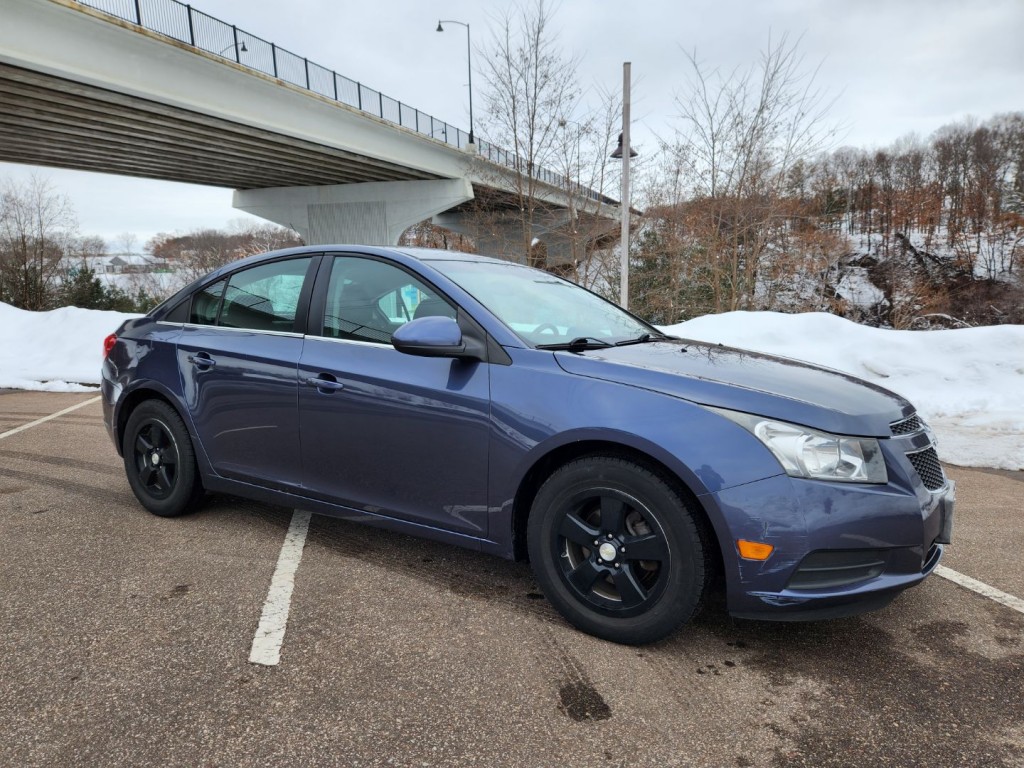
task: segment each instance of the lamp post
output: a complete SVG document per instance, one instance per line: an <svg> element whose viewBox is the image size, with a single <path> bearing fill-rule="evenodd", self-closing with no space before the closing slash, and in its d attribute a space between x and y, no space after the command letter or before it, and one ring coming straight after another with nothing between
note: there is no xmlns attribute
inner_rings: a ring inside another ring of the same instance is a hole
<svg viewBox="0 0 1024 768"><path fill-rule="evenodd" d="M467 57L468 79L469 101L469 119L470 123L469 138L470 145L475 145L472 94L472 75L470 24L454 20L439 20L436 32L444 32L443 23L454 23L465 27L467 31Z"/></svg>
<svg viewBox="0 0 1024 768"><path fill-rule="evenodd" d="M623 66L623 107L622 128L617 149L612 153L611 158L622 158L621 201L621 225L620 298L620 306L628 311L629 299L629 261L630 191L630 160L638 154L630 148L630 80L631 62L625 62Z"/></svg>

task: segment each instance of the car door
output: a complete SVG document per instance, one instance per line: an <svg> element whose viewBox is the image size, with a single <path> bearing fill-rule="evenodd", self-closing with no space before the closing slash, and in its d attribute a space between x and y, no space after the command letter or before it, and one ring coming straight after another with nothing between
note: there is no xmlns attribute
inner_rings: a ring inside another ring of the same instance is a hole
<svg viewBox="0 0 1024 768"><path fill-rule="evenodd" d="M301 463L297 417L297 367L303 342L304 323L296 327L296 318L304 318L308 289L304 292L307 276L313 274L320 257L307 256L273 261L242 269L194 294L189 319L178 342L177 355L185 400L200 441L216 472L225 477L286 490L297 490L301 484Z"/></svg>
<svg viewBox="0 0 1024 768"><path fill-rule="evenodd" d="M401 325L418 316L445 314L455 317L456 308L435 289L398 264L374 257L335 255L320 271L316 319L311 311L310 327L299 365L299 411L304 485L308 494L357 509L478 536L486 535L489 397L488 366L485 362L411 356L397 351L390 344L390 335Z"/></svg>

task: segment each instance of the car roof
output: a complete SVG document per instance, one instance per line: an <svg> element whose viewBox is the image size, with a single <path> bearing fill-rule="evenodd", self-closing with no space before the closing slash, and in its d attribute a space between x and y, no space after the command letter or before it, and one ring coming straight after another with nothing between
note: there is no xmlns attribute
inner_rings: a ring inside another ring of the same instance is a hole
<svg viewBox="0 0 1024 768"><path fill-rule="evenodd" d="M505 264L514 263L508 260L473 253L418 247L397 246L389 248L421 261L452 261L485 262Z"/></svg>
<svg viewBox="0 0 1024 768"><path fill-rule="evenodd" d="M381 255L391 253L401 254L423 262L452 261L488 263L508 265L519 263L514 261L477 254L439 249L408 246L375 246L351 244L320 244L300 246L257 254L234 261L215 270L210 275L231 271L241 266L247 266L268 260L295 255L337 252L371 255Z"/></svg>

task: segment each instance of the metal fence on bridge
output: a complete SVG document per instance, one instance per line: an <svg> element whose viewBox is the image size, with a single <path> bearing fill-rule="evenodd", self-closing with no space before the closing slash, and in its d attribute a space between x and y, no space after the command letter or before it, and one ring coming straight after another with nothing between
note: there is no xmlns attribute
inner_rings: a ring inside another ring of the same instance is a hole
<svg viewBox="0 0 1024 768"><path fill-rule="evenodd" d="M360 110L394 124L458 148L466 148L470 134L458 128L261 38L195 9L179 0L75 0L80 4L194 47ZM479 154L491 162L523 173L567 192L599 201L610 202L608 198L545 168L533 167L515 154L485 141L477 141Z"/></svg>

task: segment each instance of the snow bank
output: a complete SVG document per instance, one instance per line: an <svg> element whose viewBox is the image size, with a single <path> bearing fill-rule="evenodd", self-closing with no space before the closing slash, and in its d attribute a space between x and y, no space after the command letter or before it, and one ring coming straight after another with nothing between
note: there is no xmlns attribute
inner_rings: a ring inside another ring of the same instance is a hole
<svg viewBox="0 0 1024 768"><path fill-rule="evenodd" d="M116 330L123 321L135 315L109 311L86 310L73 307L66 307L47 312L29 312L0 303L0 388L11 388L65 392L88 391L91 385L99 385L103 339Z"/></svg>
<svg viewBox="0 0 1024 768"><path fill-rule="evenodd" d="M943 460L954 464L1024 470L1024 326L1012 325L940 331L896 331L865 327L826 313L790 315L768 312L733 312L720 315L706 316L665 328L667 332L687 338L745 348L804 360L846 372L888 388L908 398L932 427L939 441L938 452Z"/></svg>

